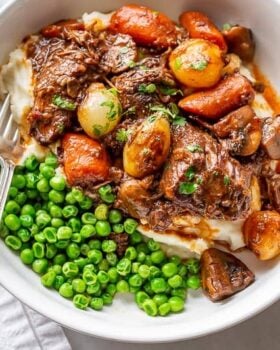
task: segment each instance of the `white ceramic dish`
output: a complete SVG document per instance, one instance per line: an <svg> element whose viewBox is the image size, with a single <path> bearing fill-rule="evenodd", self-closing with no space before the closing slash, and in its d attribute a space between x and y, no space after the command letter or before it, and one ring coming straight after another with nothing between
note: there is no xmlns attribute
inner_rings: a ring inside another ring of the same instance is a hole
<svg viewBox="0 0 280 350"><path fill-rule="evenodd" d="M149 318L135 306L130 297L116 299L112 307L107 308L102 312L84 312L74 308L72 304L55 293L48 290L41 286L38 276L21 264L20 260L0 242L0 283L19 299L30 307L63 325L81 332L100 337L124 341L139 342L159 342L172 341L202 336L229 327L250 317L266 308L280 297L280 265L275 261L261 264L251 253L240 253L241 258L256 274L256 282L244 291L223 302L214 304L198 293L190 295L184 313L165 318ZM280 20L280 0L213 0L209 1L187 0L136 1L134 2L150 6L165 13L175 19L183 10L192 9L203 10L219 23L242 23L253 29L257 40L257 61L262 69L271 80L276 88L280 91L280 75L279 64L280 42L277 24ZM16 1L7 1L0 11L0 63L6 62L9 51L14 49L24 36L41 28L42 26L63 18L78 17L83 13L95 10L100 11L108 11L116 8L127 2L116 0L58 0L20 0Z"/></svg>

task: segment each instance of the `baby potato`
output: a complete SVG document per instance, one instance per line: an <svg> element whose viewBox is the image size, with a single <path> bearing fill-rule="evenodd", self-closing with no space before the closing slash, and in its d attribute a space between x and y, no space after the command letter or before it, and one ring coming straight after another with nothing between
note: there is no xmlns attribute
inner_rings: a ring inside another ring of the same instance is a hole
<svg viewBox="0 0 280 350"><path fill-rule="evenodd" d="M280 214L275 211L257 211L250 215L245 222L243 228L243 233L245 242L248 248L254 252L258 256L260 260L268 260L274 258L280 254Z"/></svg>
<svg viewBox="0 0 280 350"><path fill-rule="evenodd" d="M171 53L169 61L170 68L177 79L183 84L189 87L196 88L207 88L216 84L220 79L222 74L222 70L224 66L223 55L221 49L215 44L209 41L202 39L190 39L185 41L180 45Z"/></svg>
<svg viewBox="0 0 280 350"><path fill-rule="evenodd" d="M118 98L114 92L110 89L106 89L104 85L100 83L92 83L88 89L85 97L78 109L78 119L83 130L92 138L97 139L109 133L116 127L120 120L121 116L121 105Z"/></svg>
<svg viewBox="0 0 280 350"><path fill-rule="evenodd" d="M131 176L137 178L142 178L153 173L161 167L165 161L168 155L170 146L170 127L169 122L163 115L153 115L142 122L142 124L135 130L130 139L125 145L123 155L123 163L125 172Z"/></svg>

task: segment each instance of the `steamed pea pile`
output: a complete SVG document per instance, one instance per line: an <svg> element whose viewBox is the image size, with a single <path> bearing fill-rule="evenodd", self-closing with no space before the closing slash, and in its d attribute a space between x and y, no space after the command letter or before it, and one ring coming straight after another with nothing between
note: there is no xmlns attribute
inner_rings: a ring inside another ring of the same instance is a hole
<svg viewBox="0 0 280 350"><path fill-rule="evenodd" d="M68 187L64 177L57 174L58 161L55 155L49 154L41 164L34 155L27 158L23 166L17 167L13 178L0 229L0 234L9 248L19 253L20 258L24 264L29 265L41 278L41 282L45 287L57 290L61 296L72 300L75 306L80 309L92 308L100 311L104 306L112 304L115 293L134 292L136 304L150 316L165 316L173 312L181 312L184 308L187 288L196 289L200 287L199 260L193 259L183 262L176 256L167 258L157 242L151 239L144 241L142 236L137 230L137 221L131 218L124 218L121 211L112 208L115 196L110 185L102 186L99 190L100 202L95 205L92 200L77 189ZM113 235L129 235L129 245L122 258L117 255L117 245Z"/></svg>

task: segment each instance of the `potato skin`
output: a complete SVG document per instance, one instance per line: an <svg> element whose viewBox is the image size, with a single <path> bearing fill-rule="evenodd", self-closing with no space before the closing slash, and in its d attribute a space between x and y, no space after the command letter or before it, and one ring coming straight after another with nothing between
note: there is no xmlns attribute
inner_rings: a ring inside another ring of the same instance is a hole
<svg viewBox="0 0 280 350"><path fill-rule="evenodd" d="M222 51L227 52L227 45L225 40L222 34L216 26L204 13L196 11L188 11L183 13L182 13L179 19L181 24L184 28L188 30L190 38L199 38L207 40L219 46Z"/></svg>
<svg viewBox="0 0 280 350"><path fill-rule="evenodd" d="M196 88L207 88L213 86L220 80L224 63L222 56L222 52L218 46L208 41L201 39L191 39L186 41L185 41L180 45L171 53L169 61L170 68L177 79L183 84L189 87Z"/></svg>
<svg viewBox="0 0 280 350"><path fill-rule="evenodd" d="M256 254L260 260L268 260L274 258L280 254L280 214L275 211L258 211L253 213L248 217L243 226L243 233L245 242L248 248Z"/></svg>
<svg viewBox="0 0 280 350"><path fill-rule="evenodd" d="M254 100L254 90L248 79L238 73L235 74L227 77L212 88L192 94L186 97L179 102L179 107L189 113L209 119L215 120L224 116L228 113L244 105L249 104Z"/></svg>
<svg viewBox="0 0 280 350"><path fill-rule="evenodd" d="M85 135L74 133L68 133L63 137L62 144L64 165L64 169L69 185L74 186L79 186L84 187L105 181L108 177L109 173L109 160L106 152L102 145L97 141L93 140Z"/></svg>
<svg viewBox="0 0 280 350"><path fill-rule="evenodd" d="M170 126L168 120L162 116L156 116L158 117L151 116L144 121L136 130L129 141L125 144L123 155L123 163L125 172L131 176L137 178L142 178L153 173L161 167L165 161L168 155L170 146Z"/></svg>
<svg viewBox="0 0 280 350"><path fill-rule="evenodd" d="M127 34L131 35L137 44L151 46L166 48L170 46L176 45L177 39L177 30L175 24L166 16L162 13L154 11L147 7L132 4L130 5L125 5L118 9L112 16L109 28L112 32Z"/></svg>

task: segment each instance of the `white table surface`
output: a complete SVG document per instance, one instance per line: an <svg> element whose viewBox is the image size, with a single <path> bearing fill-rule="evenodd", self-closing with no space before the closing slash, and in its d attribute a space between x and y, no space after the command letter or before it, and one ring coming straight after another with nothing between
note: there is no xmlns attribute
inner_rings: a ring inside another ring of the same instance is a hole
<svg viewBox="0 0 280 350"><path fill-rule="evenodd" d="M84 335L65 329L65 333L71 345L73 350L161 350L184 350L188 349L195 350L264 350L280 350L280 301L262 313L249 320L229 329L212 335L197 339L187 341L165 344L131 344L121 343L99 339Z"/></svg>
<svg viewBox="0 0 280 350"><path fill-rule="evenodd" d="M68 329L64 329L66 335L71 345L73 350L161 350L184 350L188 349L195 350L263 350L280 350L280 301L262 313L249 320L227 330L208 336L198 339L180 342L163 344L129 344L104 340L77 333ZM0 7L10 1L8 0L0 0Z"/></svg>

